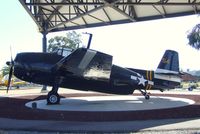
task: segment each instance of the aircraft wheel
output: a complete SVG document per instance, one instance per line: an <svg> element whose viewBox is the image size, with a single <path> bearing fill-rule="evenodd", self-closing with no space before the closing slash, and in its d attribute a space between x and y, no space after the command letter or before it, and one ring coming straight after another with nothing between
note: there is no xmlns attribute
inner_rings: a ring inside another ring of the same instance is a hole
<svg viewBox="0 0 200 134"><path fill-rule="evenodd" d="M47 104L50 105L59 104L60 102L60 97L58 93L52 92L51 91L48 93L47 100Z"/></svg>
<svg viewBox="0 0 200 134"><path fill-rule="evenodd" d="M150 98L150 97L147 93L145 96L146 101L147 100L151 99Z"/></svg>

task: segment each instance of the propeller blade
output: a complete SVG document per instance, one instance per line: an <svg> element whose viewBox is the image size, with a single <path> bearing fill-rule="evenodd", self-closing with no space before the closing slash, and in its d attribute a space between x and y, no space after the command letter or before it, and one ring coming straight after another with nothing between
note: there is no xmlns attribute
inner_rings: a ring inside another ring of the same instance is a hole
<svg viewBox="0 0 200 134"><path fill-rule="evenodd" d="M6 62L7 65L10 66L9 76L8 79L7 92L7 94L10 88L11 81L13 72L14 62L12 55L12 49L10 45L11 60L11 61Z"/></svg>
<svg viewBox="0 0 200 134"><path fill-rule="evenodd" d="M10 45L10 49L11 59L11 63L15 62L13 61L12 52L12 47Z"/></svg>
<svg viewBox="0 0 200 134"><path fill-rule="evenodd" d="M10 55L11 53L10 61L6 62L7 65L11 67L10 68L8 79L7 92L8 93L9 88L10 90L10 85L12 77L14 65L14 61L12 55L12 49L10 45Z"/></svg>
<svg viewBox="0 0 200 134"><path fill-rule="evenodd" d="M9 73L8 83L7 88L7 94L10 88L10 85L13 71L13 65L11 65Z"/></svg>

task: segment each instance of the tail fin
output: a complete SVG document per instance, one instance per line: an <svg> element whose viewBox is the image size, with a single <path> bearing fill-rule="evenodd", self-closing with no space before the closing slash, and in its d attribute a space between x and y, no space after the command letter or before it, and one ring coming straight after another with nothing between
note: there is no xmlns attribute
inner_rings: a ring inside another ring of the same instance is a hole
<svg viewBox="0 0 200 134"><path fill-rule="evenodd" d="M170 50L166 50L155 72L155 73L168 74L179 74L179 60L178 53L176 51Z"/></svg>

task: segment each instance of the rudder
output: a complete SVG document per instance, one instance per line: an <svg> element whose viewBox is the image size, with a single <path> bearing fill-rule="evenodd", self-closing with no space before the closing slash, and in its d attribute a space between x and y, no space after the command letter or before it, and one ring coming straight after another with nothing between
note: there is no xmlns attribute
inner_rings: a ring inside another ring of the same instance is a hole
<svg viewBox="0 0 200 134"><path fill-rule="evenodd" d="M166 74L179 74L179 59L178 52L171 50L166 50L157 68L155 72L157 73Z"/></svg>

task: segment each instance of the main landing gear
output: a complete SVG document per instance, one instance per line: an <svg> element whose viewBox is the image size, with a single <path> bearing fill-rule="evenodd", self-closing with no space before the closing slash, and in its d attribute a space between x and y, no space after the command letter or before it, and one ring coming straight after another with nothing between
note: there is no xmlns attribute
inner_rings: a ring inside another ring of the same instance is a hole
<svg viewBox="0 0 200 134"><path fill-rule="evenodd" d="M58 87L57 90L54 86L51 91L48 93L47 98L47 104L50 105L59 104L60 102L60 97L58 93L57 94Z"/></svg>
<svg viewBox="0 0 200 134"><path fill-rule="evenodd" d="M142 91L144 90L140 89L139 90L143 96L144 96L146 100L149 100L150 98L150 93L147 93L146 90Z"/></svg>
<svg viewBox="0 0 200 134"><path fill-rule="evenodd" d="M55 83L52 88L52 90L48 93L47 98L47 105L53 105L61 103L60 102L60 97L58 93L58 90L59 86L62 82L62 78L56 78Z"/></svg>

